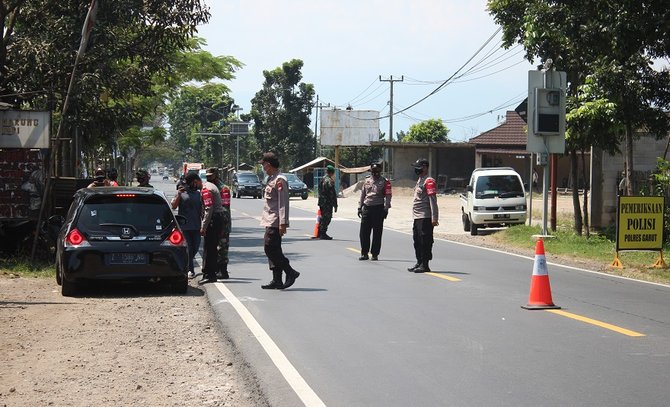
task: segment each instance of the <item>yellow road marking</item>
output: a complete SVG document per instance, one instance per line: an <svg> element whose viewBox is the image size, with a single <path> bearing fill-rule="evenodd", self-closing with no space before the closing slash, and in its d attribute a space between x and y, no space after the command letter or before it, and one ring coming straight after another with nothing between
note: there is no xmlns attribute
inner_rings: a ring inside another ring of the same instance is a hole
<svg viewBox="0 0 670 407"><path fill-rule="evenodd" d="M461 281L461 279L454 277L438 273L430 272L426 272L428 273L423 273L425 274L440 278L453 282L457 282Z"/></svg>
<svg viewBox="0 0 670 407"><path fill-rule="evenodd" d="M348 250L352 251L356 253L360 253L360 249L350 248L352 247L347 247L347 251Z"/></svg>
<svg viewBox="0 0 670 407"><path fill-rule="evenodd" d="M550 310L545 311L573 319L583 322L598 326L603 328L608 329L621 334L633 337L642 337L647 335L641 333L630 330L607 323L582 316L564 311L560 310Z"/></svg>

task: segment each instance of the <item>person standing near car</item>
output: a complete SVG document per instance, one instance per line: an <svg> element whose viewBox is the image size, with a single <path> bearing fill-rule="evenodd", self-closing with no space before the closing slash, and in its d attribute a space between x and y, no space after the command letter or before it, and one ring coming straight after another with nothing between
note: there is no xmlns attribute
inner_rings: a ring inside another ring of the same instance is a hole
<svg viewBox="0 0 670 407"><path fill-rule="evenodd" d="M197 284L203 284L212 283L217 281L216 273L217 269L217 247L223 228L223 209L220 192L216 185L210 181L214 174L208 170L206 174L207 181L203 183L201 192L204 215L202 219L200 231L201 236L204 236L203 273L203 277Z"/></svg>
<svg viewBox="0 0 670 407"><path fill-rule="evenodd" d="M110 186L119 186L117 179L118 179L118 172L116 168L111 168L108 173L108 177Z"/></svg>
<svg viewBox="0 0 670 407"><path fill-rule="evenodd" d="M231 195L230 190L223 182L220 177L218 168L211 168L206 171L214 175L210 176L207 176L207 180L215 184L219 188L223 210L223 221L222 232L219 239L217 247L217 276L222 279L229 279L228 267L229 259L228 255L229 249L229 240L231 229L231 218L230 207Z"/></svg>
<svg viewBox="0 0 670 407"><path fill-rule="evenodd" d="M358 260L369 260L368 253L371 253L373 262L377 260L380 252L383 227L383 221L387 217L389 208L391 207L392 189L391 182L381 175L381 163L373 162L370 166L371 176L366 177L362 187L358 207L358 216L361 220L360 231L359 235L361 247L361 255ZM370 247L370 233L372 230L372 244Z"/></svg>
<svg viewBox="0 0 670 407"><path fill-rule="evenodd" d="M439 225L439 214L437 202L437 186L435 181L428 173L429 163L427 159L418 159L413 165L415 172L419 177L415 186L413 202L413 241L417 263L412 267L408 268L408 271L417 273L430 272L429 263L432 258L433 234L434 227Z"/></svg>
<svg viewBox="0 0 670 407"><path fill-rule="evenodd" d="M102 168L98 168L95 172L95 176L94 180L90 185L89 183L88 188L102 187L106 186L110 186L109 180L106 177L106 172Z"/></svg>
<svg viewBox="0 0 670 407"><path fill-rule="evenodd" d="M136 177L138 184L139 187L144 187L153 188L153 186L149 184L150 176L150 175L147 170L143 169L139 169L136 173Z"/></svg>
<svg viewBox="0 0 670 407"><path fill-rule="evenodd" d="M201 239L200 231L202 211L202 200L200 190L202 186L201 180L197 174L191 173L186 177L185 181L171 202L172 209L178 208L178 215L183 215L186 219L186 224L180 226L187 242L189 251L188 274L189 278L195 278L194 259L199 250Z"/></svg>
<svg viewBox="0 0 670 407"><path fill-rule="evenodd" d="M337 193L335 187L335 179L334 181L335 168L331 165L326 166L326 176L324 176L320 183L319 190L318 205L321 212L321 216L317 238L324 240L332 240L331 236L327 235L327 231L333 215L333 211L337 212L338 205L337 200Z"/></svg>
<svg viewBox="0 0 670 407"><path fill-rule="evenodd" d="M279 175L279 160L273 152L265 152L259 162L268 176L264 192L265 202L260 224L265 227L264 244L264 250L268 259L273 278L270 283L260 286L264 289L282 289L291 287L300 274L291 267L288 259L284 256L281 245L283 236L289 226L289 198L288 183L285 177ZM282 272L286 272L286 282L282 284Z"/></svg>

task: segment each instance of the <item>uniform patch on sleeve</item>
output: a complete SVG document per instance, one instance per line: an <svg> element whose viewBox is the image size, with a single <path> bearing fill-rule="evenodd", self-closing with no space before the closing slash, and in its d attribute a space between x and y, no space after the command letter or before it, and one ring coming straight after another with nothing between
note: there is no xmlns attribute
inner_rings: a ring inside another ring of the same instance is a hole
<svg viewBox="0 0 670 407"><path fill-rule="evenodd" d="M426 194L429 196L436 195L437 191L435 180L431 178L430 178L425 181Z"/></svg>
<svg viewBox="0 0 670 407"><path fill-rule="evenodd" d="M209 207L213 205L213 201L211 192L207 189L203 188L202 191L202 197L203 205L207 207Z"/></svg>
<svg viewBox="0 0 670 407"><path fill-rule="evenodd" d="M229 207L230 205L231 196L229 188L225 186L223 186L221 190L221 194L222 204L224 206Z"/></svg>
<svg viewBox="0 0 670 407"><path fill-rule="evenodd" d="M389 196L392 195L392 186L390 181L388 180L386 180L385 185L384 194Z"/></svg>

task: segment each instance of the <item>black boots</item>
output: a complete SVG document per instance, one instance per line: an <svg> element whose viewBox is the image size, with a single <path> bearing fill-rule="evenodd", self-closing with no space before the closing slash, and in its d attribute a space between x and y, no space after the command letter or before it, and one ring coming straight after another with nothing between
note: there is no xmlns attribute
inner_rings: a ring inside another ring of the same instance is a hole
<svg viewBox="0 0 670 407"><path fill-rule="evenodd" d="M319 239L324 240L332 240L333 238L325 233L325 232L319 234Z"/></svg>
<svg viewBox="0 0 670 407"><path fill-rule="evenodd" d="M278 267L273 267L275 268L272 268L273 276L273 280L269 283L260 287L263 289L282 289L284 288L284 284L282 282L282 269Z"/></svg>
<svg viewBox="0 0 670 407"><path fill-rule="evenodd" d="M300 276L300 273L292 268L290 265L287 265L285 270L287 275L286 277L286 281L283 287L284 289L292 286L297 278Z"/></svg>
<svg viewBox="0 0 670 407"><path fill-rule="evenodd" d="M219 269L219 271L217 274L217 278L224 279L229 279L229 274L227 268L227 264L223 264Z"/></svg>
<svg viewBox="0 0 670 407"><path fill-rule="evenodd" d="M413 270L414 273L420 273L429 272L431 271L428 264L428 261L423 261L418 267Z"/></svg>
<svg viewBox="0 0 670 407"><path fill-rule="evenodd" d="M414 266L407 268L407 271L412 272L413 272L422 265L421 264L418 260L417 262Z"/></svg>

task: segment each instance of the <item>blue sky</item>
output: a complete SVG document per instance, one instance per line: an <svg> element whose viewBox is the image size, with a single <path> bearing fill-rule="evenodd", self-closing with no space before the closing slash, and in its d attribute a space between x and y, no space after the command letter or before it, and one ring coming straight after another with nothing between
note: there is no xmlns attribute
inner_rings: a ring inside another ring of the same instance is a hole
<svg viewBox="0 0 670 407"><path fill-rule="evenodd" d="M394 83L394 112L407 108L433 92L453 74L457 76L431 96L407 110L394 116L393 127L395 133L423 120L441 118L450 130L449 138L454 141L464 141L498 125L508 109L512 111L527 93L527 72L535 67L523 59L523 50L518 46L508 50L500 48L501 34L493 35L498 28L486 10L486 0L341 0L337 1L305 0L212 0L207 2L212 15L209 23L200 27L198 35L206 39L208 51L215 55L231 55L246 64L228 84L236 101L248 114L252 99L263 83L263 70L271 70L294 58L303 60L303 81L314 85L320 102L343 108L350 104L354 109L379 110L382 117L389 114L389 82L379 82L379 75L383 79L404 77L404 81ZM380 124L381 131L388 133L389 119L381 119Z"/></svg>

